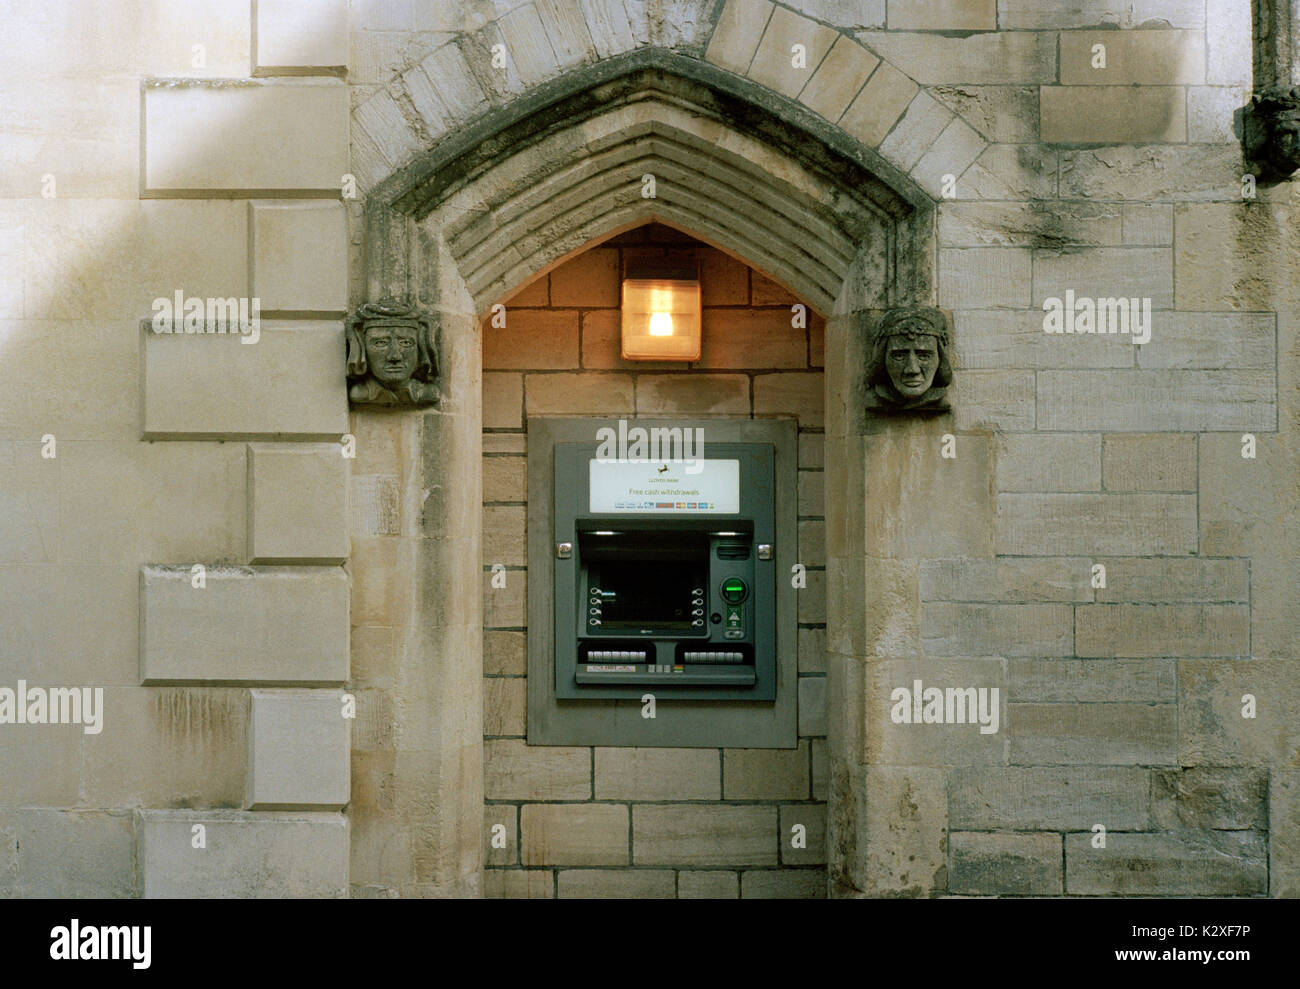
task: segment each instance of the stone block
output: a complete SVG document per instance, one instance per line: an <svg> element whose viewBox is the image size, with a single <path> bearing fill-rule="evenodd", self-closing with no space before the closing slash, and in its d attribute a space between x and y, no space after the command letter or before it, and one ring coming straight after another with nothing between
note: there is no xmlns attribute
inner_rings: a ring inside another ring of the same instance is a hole
<svg viewBox="0 0 1300 989"><path fill-rule="evenodd" d="M1010 760L1013 765L1172 765L1177 763L1177 706L1172 704L1149 705L1128 703L1046 704L1013 704L1008 711Z"/></svg>
<svg viewBox="0 0 1300 989"><path fill-rule="evenodd" d="M877 147L885 138L918 93L917 83L889 63L882 62L839 120L840 127L868 147Z"/></svg>
<svg viewBox="0 0 1300 989"><path fill-rule="evenodd" d="M1004 767L972 767L953 770L949 782L948 825L956 831L968 829L1087 831L1100 822L1109 830L1141 830L1151 826L1149 770L1135 767L1088 767L1072 768Z"/></svg>
<svg viewBox="0 0 1300 989"><path fill-rule="evenodd" d="M1057 70L1057 33L1001 30L951 36L931 32L869 31L858 33L858 40L870 50L923 85L984 85L1055 82Z"/></svg>
<svg viewBox="0 0 1300 989"><path fill-rule="evenodd" d="M870 435L862 439L865 477L894 478L896 497L867 500L863 508L867 551L874 558L920 559L965 556L986 557L993 555L992 441L988 436L963 435L958 438L956 460L940 457L941 429L929 424L913 423L906 429ZM905 513L904 506L918 504L917 497L929 507L921 516ZM951 524L936 527L928 522L937 516L951 520ZM839 537L828 527L828 543L835 546Z"/></svg>
<svg viewBox="0 0 1300 989"><path fill-rule="evenodd" d="M1115 31L1082 30L1060 32L1060 83L1069 86L1158 86L1191 85L1203 83L1205 70L1205 35L1198 31L1165 30ZM1095 67L1104 55L1104 67ZM1098 45L1104 46L1104 52L1096 51Z"/></svg>
<svg viewBox="0 0 1300 989"><path fill-rule="evenodd" d="M349 825L346 817L338 813L147 810L138 812L139 865L145 899L228 898L346 898L349 894ZM205 847L194 847L201 833Z"/></svg>
<svg viewBox="0 0 1300 989"><path fill-rule="evenodd" d="M1173 659L1069 659L1015 658L1008 661L1008 692L1018 702L1072 703L1117 702L1148 702L1173 703L1177 700L1176 663Z"/></svg>
<svg viewBox="0 0 1300 989"><path fill-rule="evenodd" d="M1155 770L1152 774L1152 809L1156 827L1165 830L1268 830L1268 773L1256 769L1205 767L1198 766L1169 770Z"/></svg>
<svg viewBox="0 0 1300 989"><path fill-rule="evenodd" d="M1041 137L1046 144L1181 142L1186 140L1186 97L1184 88L1172 86L1151 86L1144 88L1125 86L1045 86L1040 89Z"/></svg>
<svg viewBox="0 0 1300 989"><path fill-rule="evenodd" d="M966 202L951 199L940 202L938 232L940 245L956 247L1044 247L1054 243L1086 246L1114 246L1122 244L1122 207L1113 204L1018 202Z"/></svg>
<svg viewBox="0 0 1300 989"><path fill-rule="evenodd" d="M943 770L908 767L860 767L851 783L858 800L856 827L860 830L859 844L848 861L848 876L857 890L869 896L922 897L947 889L947 829L946 800ZM830 820L828 829L830 848L835 849L836 833L851 824Z"/></svg>
<svg viewBox="0 0 1300 989"><path fill-rule="evenodd" d="M285 685L340 684L348 678L349 608L347 575L341 568L251 567L207 566L204 587L193 587L190 566L145 566L140 571L141 682L146 685L206 683Z"/></svg>
<svg viewBox="0 0 1300 989"><path fill-rule="evenodd" d="M632 810L633 846L633 864L718 867L773 866L778 862L778 808L771 806L711 806L680 804L676 805L635 805Z"/></svg>
<svg viewBox="0 0 1300 989"><path fill-rule="evenodd" d="M781 863L785 865L824 865L826 861L825 828L826 820L826 807L820 804L783 805L780 809ZM803 830L796 831L797 826Z"/></svg>
<svg viewBox="0 0 1300 989"><path fill-rule="evenodd" d="M807 366L807 329L791 327L791 314L788 308L776 309L704 309L701 359L694 367L714 369L763 368L803 368Z"/></svg>
<svg viewBox="0 0 1300 989"><path fill-rule="evenodd" d="M1192 492L1196 489L1197 454L1195 436L1171 434L1133 434L1106 436L1101 460L1107 491L1147 491Z"/></svg>
<svg viewBox="0 0 1300 989"><path fill-rule="evenodd" d="M826 628L801 628L798 635L799 673L825 673L827 668L826 657Z"/></svg>
<svg viewBox="0 0 1300 989"><path fill-rule="evenodd" d="M938 86L931 89L932 94L969 123L988 140L1001 143L1038 142L1038 89L1033 86Z"/></svg>
<svg viewBox="0 0 1300 989"><path fill-rule="evenodd" d="M133 820L130 811L66 810L29 808L0 811L0 850L5 858L0 867L0 893L10 899L121 899L138 897Z"/></svg>
<svg viewBox="0 0 1300 989"><path fill-rule="evenodd" d="M585 899L670 899L675 897L676 875L673 870L625 870L575 869L558 872L558 894L560 898Z"/></svg>
<svg viewBox="0 0 1300 989"><path fill-rule="evenodd" d="M250 562L263 564L285 562L342 563L349 554L348 525L348 465L337 444L255 444L248 444L248 555Z"/></svg>
<svg viewBox="0 0 1300 989"><path fill-rule="evenodd" d="M1000 432L1029 430L1034 428L1035 410L1034 375L1028 371L968 371L958 375L950 395L955 411L955 425L960 430Z"/></svg>
<svg viewBox="0 0 1300 989"><path fill-rule="evenodd" d="M559 73L560 66L551 44L545 25L535 5L530 4L513 9L495 21L506 49L507 57L525 88L531 88Z"/></svg>
<svg viewBox="0 0 1300 989"><path fill-rule="evenodd" d="M978 369L997 369L1132 368L1135 364L1136 349L1128 337L1107 335L1063 335L1046 334L1043 329L1044 311L1031 309L1023 311L996 310L954 311L954 349L964 373L958 376L958 381ZM1031 420L1026 431L1035 428Z"/></svg>
<svg viewBox="0 0 1300 989"><path fill-rule="evenodd" d="M510 866L517 865L519 860L518 809L514 804L486 804L484 809L482 853L485 866Z"/></svg>
<svg viewBox="0 0 1300 989"><path fill-rule="evenodd" d="M808 741L801 741L796 749L738 749L728 748L723 750L723 798L727 800L798 800L809 799L809 774Z"/></svg>
<svg viewBox="0 0 1300 989"><path fill-rule="evenodd" d="M825 471L800 470L798 474L798 513L800 517L822 516L824 514L825 498L824 486L825 478ZM803 555L803 543L801 539L801 561L807 566L816 565L816 561ZM821 538L824 544L824 532Z"/></svg>
<svg viewBox="0 0 1300 989"><path fill-rule="evenodd" d="M1073 651L1073 610L1069 605L1049 604L965 604L942 602L930 602L922 604L921 617L922 648L928 656L970 656L1071 655Z"/></svg>
<svg viewBox="0 0 1300 989"><path fill-rule="evenodd" d="M522 737L526 735L526 679L522 677L489 677L484 680L484 694L483 733L489 737Z"/></svg>
<svg viewBox="0 0 1300 989"><path fill-rule="evenodd" d="M827 735L827 678L818 676L804 676L799 678L798 695L798 733L800 737L823 736Z"/></svg>
<svg viewBox="0 0 1300 989"><path fill-rule="evenodd" d="M484 646L484 675L502 675L506 676L521 675L526 672L526 633L511 631L485 631L483 636Z"/></svg>
<svg viewBox="0 0 1300 989"><path fill-rule="evenodd" d="M485 797L490 800L590 800L592 796L590 749L580 747L528 746L523 740L489 740L484 743Z"/></svg>
<svg viewBox="0 0 1300 989"><path fill-rule="evenodd" d="M250 284L253 296L259 298L263 313L298 313L322 316L342 316L348 308L348 238L346 210L341 203L317 203L309 201L287 202L250 202Z"/></svg>
<svg viewBox="0 0 1300 989"><path fill-rule="evenodd" d="M1095 604L1076 607L1075 648L1078 656L1158 656L1181 657L1210 656L1250 656L1250 615L1248 605L1177 604Z"/></svg>
<svg viewBox="0 0 1300 989"><path fill-rule="evenodd" d="M1105 848L1092 848L1092 834L1069 834L1065 836L1066 891L1071 895L1114 896L1234 896L1263 894L1268 888L1267 855L1264 838L1253 832L1201 832L1192 834L1150 834L1108 833Z"/></svg>
<svg viewBox="0 0 1300 989"><path fill-rule="evenodd" d="M1220 369L1274 369L1277 363L1276 316L1272 313L1192 313L1170 312L1159 314L1159 335L1153 330L1151 341L1137 348L1137 364L1144 368Z"/></svg>
<svg viewBox="0 0 1300 989"><path fill-rule="evenodd" d="M750 382L746 375L736 375L687 373L674 374L639 375L636 380L636 414L644 416L671 416L678 415L725 416L748 415L750 407ZM602 409L599 412L622 411Z"/></svg>
<svg viewBox="0 0 1300 989"><path fill-rule="evenodd" d="M522 426L523 402L523 378L521 374L483 373L483 424L486 429L517 429Z"/></svg>
<svg viewBox="0 0 1300 989"><path fill-rule="evenodd" d="M585 251L550 272L550 298L552 307L567 306L587 308L619 308L621 300L621 278L619 268L619 251L607 248L594 248Z"/></svg>
<svg viewBox="0 0 1300 989"><path fill-rule="evenodd" d="M1238 201L1230 204L1186 203L1176 206L1175 262L1178 272L1176 307L1180 310L1208 311L1227 310L1264 312L1275 306L1273 290L1262 273L1270 262L1269 246L1277 240L1276 225L1281 219L1273 210L1257 208L1240 201L1240 179L1238 175Z"/></svg>
<svg viewBox="0 0 1300 989"><path fill-rule="evenodd" d="M679 871L677 893L678 899L735 899L739 897L739 875L735 872L699 870Z"/></svg>
<svg viewBox="0 0 1300 989"><path fill-rule="evenodd" d="M448 44L435 49L421 62L419 67L434 89L439 106L452 121L467 120L488 109L488 101L479 83L473 74L460 48L455 44Z"/></svg>
<svg viewBox="0 0 1300 989"><path fill-rule="evenodd" d="M1206 82L1217 85L1250 87L1253 81L1252 0L1218 0L1207 5L1204 13L1207 55Z"/></svg>
<svg viewBox="0 0 1300 989"><path fill-rule="evenodd" d="M488 899L549 899L554 897L555 877L553 870L537 869L530 870L512 869L487 869L484 873L484 897Z"/></svg>
<svg viewBox="0 0 1300 989"><path fill-rule="evenodd" d="M955 831L949 835L949 891L956 894L985 895L1058 895L1062 894L1063 864L1061 837L1056 834L993 834Z"/></svg>
<svg viewBox="0 0 1300 989"><path fill-rule="evenodd" d="M1257 659L1244 662L1227 660L1179 659L1179 738L1178 761L1181 766L1272 766L1283 768L1300 765L1300 663L1290 659Z"/></svg>
<svg viewBox="0 0 1300 989"><path fill-rule="evenodd" d="M902 118L879 145L879 153L897 167L906 171L912 170L955 118L951 111L924 91L917 93L908 106Z"/></svg>
<svg viewBox="0 0 1300 989"><path fill-rule="evenodd" d="M994 560L962 559L925 560L920 563L920 596L923 601L1018 602L1082 602L1094 600L1090 582L1090 568L1088 560L1073 558L1049 559L1027 559L1003 558Z"/></svg>
<svg viewBox="0 0 1300 989"><path fill-rule="evenodd" d="M720 14L705 55L709 62L742 75L747 72L775 6L767 0L728 0Z"/></svg>
<svg viewBox="0 0 1300 989"><path fill-rule="evenodd" d="M636 46L636 40L633 35L631 22L621 0L579 0L597 55L602 59L630 50Z"/></svg>
<svg viewBox="0 0 1300 989"><path fill-rule="evenodd" d="M830 28L800 16L785 8L777 7L773 11L747 72L749 78L792 99L809 83L814 72L840 36ZM801 65L795 65L795 45L803 47Z"/></svg>
<svg viewBox="0 0 1300 989"><path fill-rule="evenodd" d="M627 865L629 861L629 809L626 805L604 804L527 804L521 808L521 863L525 866L560 865L570 866Z"/></svg>
<svg viewBox="0 0 1300 989"><path fill-rule="evenodd" d="M825 379L823 373L812 373L788 372L753 376L754 416L794 416L798 418L800 428L821 428L824 424Z"/></svg>
<svg viewBox="0 0 1300 989"><path fill-rule="evenodd" d="M1100 436L1087 434L1003 434L997 437L997 487L999 491L1018 492L1043 492L1096 491L1101 488L1102 468L1102 441Z"/></svg>
<svg viewBox="0 0 1300 989"><path fill-rule="evenodd" d="M277 321L263 324L257 343L243 344L253 338L235 333L159 334L146 327L142 332L143 439L314 439L336 441L348 431L347 395L343 380L344 343L342 322Z"/></svg>
<svg viewBox="0 0 1300 989"><path fill-rule="evenodd" d="M1075 251L1061 252L1047 250L1035 251L1033 261L1033 298L1040 306L1048 298L1064 299L1067 290L1073 290L1076 297L1099 298L1149 298L1152 310L1170 309L1173 302L1173 254L1168 248L1083 248ZM1153 325L1152 338L1157 335Z"/></svg>
<svg viewBox="0 0 1300 989"><path fill-rule="evenodd" d="M255 75L306 74L310 70L341 68L349 64L349 4L346 0L259 0L254 7L253 58Z"/></svg>
<svg viewBox="0 0 1300 989"><path fill-rule="evenodd" d="M1004 765L1009 711L1003 659L969 659L926 656L918 659L874 661L866 665L862 750L857 755L862 763L874 766L917 767L942 767L958 765ZM922 700L927 689L935 688L943 692L944 723L915 721L915 682L922 683ZM981 724L979 701L984 698L984 718ZM906 695L895 694L902 688Z"/></svg>
<svg viewBox="0 0 1300 989"><path fill-rule="evenodd" d="M1101 561L1107 568L1107 587L1097 589L1096 600L1102 602L1176 603L1181 602L1248 603L1250 596L1250 578L1247 561L1243 559L1169 558L1148 559L1138 558L1109 558Z"/></svg>
<svg viewBox="0 0 1300 989"><path fill-rule="evenodd" d="M958 198L988 200L1011 199L1055 199L1057 194L1057 177L1060 157L1056 151L1036 143L1031 145L1017 144L990 144L957 184Z"/></svg>
<svg viewBox="0 0 1300 989"><path fill-rule="evenodd" d="M559 373L555 374L528 374L525 382L527 415L557 414L580 415L630 415L634 413L634 380L632 376L619 374L592 374Z"/></svg>
<svg viewBox="0 0 1300 989"><path fill-rule="evenodd" d="M1020 248L991 248L953 249L939 250L939 306L953 309L979 309L1030 308L1032 294L1032 251Z"/></svg>
<svg viewBox="0 0 1300 989"><path fill-rule="evenodd" d="M997 495L996 544L1000 554L1053 556L1068 555L1117 554L1180 555L1197 551L1195 496L1167 494L1067 494L1007 493Z"/></svg>
<svg viewBox="0 0 1300 989"><path fill-rule="evenodd" d="M1105 26L1119 28L1141 27L1151 22L1176 28L1199 29L1206 25L1206 10L1201 0L1072 0L1068 4L1056 0L999 0L999 25L1002 30L1032 30Z"/></svg>
<svg viewBox="0 0 1300 989"><path fill-rule="evenodd" d="M541 370L579 368L579 314L575 311L509 309L506 314L506 326L502 328L485 328L483 350L484 368L489 370L508 369Z"/></svg>
<svg viewBox="0 0 1300 989"><path fill-rule="evenodd" d="M527 490L527 462L524 457L510 456L489 456L483 458L483 503L504 502L521 502L526 500Z"/></svg>
<svg viewBox="0 0 1300 989"><path fill-rule="evenodd" d="M719 750L713 749L634 748L613 748L595 747L595 800L721 800L721 771Z"/></svg>
<svg viewBox="0 0 1300 989"><path fill-rule="evenodd" d="M1275 373L1262 370L1116 370L1041 371L1037 377L1038 427L1047 430L1074 430L1126 432L1271 430L1276 428L1277 398Z"/></svg>
<svg viewBox="0 0 1300 989"><path fill-rule="evenodd" d="M1229 201L1241 203L1240 149L1219 145L1167 146L1120 145L1106 148L1062 151L1060 163L1060 194L1063 199L1097 199L1140 203ZM1186 305L1181 308L1213 309L1213 305ZM1179 266L1180 282L1186 278L1181 260ZM1204 294L1220 299L1211 289Z"/></svg>
<svg viewBox="0 0 1300 989"><path fill-rule="evenodd" d="M799 560L807 567L821 567L825 565L825 522L808 520L798 522ZM817 483L816 503L820 509L823 503L821 490L822 485ZM819 472L802 472L811 475Z"/></svg>
<svg viewBox="0 0 1300 989"><path fill-rule="evenodd" d="M236 85L147 85L143 93L142 185L146 196L192 196L200 198L226 192L270 194L289 191L336 195L349 168L349 124L348 89L339 79L297 83L251 83Z"/></svg>
<svg viewBox="0 0 1300 989"><path fill-rule="evenodd" d="M1189 86L1187 94L1188 142L1238 144L1241 127L1237 111L1247 106L1251 99L1251 87Z"/></svg>
<svg viewBox="0 0 1300 989"><path fill-rule="evenodd" d="M153 688L105 687L103 704L105 731L86 738L82 744L80 802L99 807L181 806L240 807L247 794L250 700L246 689L192 688ZM23 801L22 785L12 785L6 799ZM44 759L30 759L26 774L42 771ZM54 755L66 755L61 746L51 746ZM59 781L58 774L50 773L49 783Z"/></svg>
<svg viewBox="0 0 1300 989"><path fill-rule="evenodd" d="M573 67L595 59L596 51L581 8L568 0L535 0L546 34L561 70Z"/></svg>
<svg viewBox="0 0 1300 989"><path fill-rule="evenodd" d="M527 564L526 537L526 508L521 505L504 506L485 506L482 510L482 564L489 568L499 563L509 566L523 567Z"/></svg>
<svg viewBox="0 0 1300 989"><path fill-rule="evenodd" d="M949 182L958 179L985 150L987 143L979 133L961 118L954 117L913 167L910 173L920 186L933 196L942 197Z"/></svg>
<svg viewBox="0 0 1300 989"><path fill-rule="evenodd" d="M1165 246L1173 244L1173 206L1169 204L1142 204L1121 206L1123 222L1123 244L1133 246Z"/></svg>
<svg viewBox="0 0 1300 989"><path fill-rule="evenodd" d="M249 739L248 792L245 807L250 810L316 810L341 809L350 800L350 720L343 716L342 697L336 690L255 690L250 691L252 701Z"/></svg>
<svg viewBox="0 0 1300 989"><path fill-rule="evenodd" d="M846 36L840 36L834 43L826 57L800 92L798 98L807 107L832 122L838 121L879 64L879 59Z"/></svg>
<svg viewBox="0 0 1300 989"><path fill-rule="evenodd" d="M1269 864L1270 894L1276 897L1293 898L1300 896L1300 771L1288 769L1272 771L1269 781Z"/></svg>
<svg viewBox="0 0 1300 989"><path fill-rule="evenodd" d="M821 869L784 869L780 870L751 870L741 873L741 899L810 899L827 898L826 873Z"/></svg>
<svg viewBox="0 0 1300 989"><path fill-rule="evenodd" d="M993 31L997 29L997 0L915 0L888 0L886 25L889 30L982 31Z"/></svg>

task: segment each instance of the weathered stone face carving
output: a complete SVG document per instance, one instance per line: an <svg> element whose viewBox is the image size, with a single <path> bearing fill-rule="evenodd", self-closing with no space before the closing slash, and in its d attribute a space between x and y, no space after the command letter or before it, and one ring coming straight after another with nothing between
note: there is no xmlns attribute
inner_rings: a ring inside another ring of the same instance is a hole
<svg viewBox="0 0 1300 989"><path fill-rule="evenodd" d="M1256 170L1260 179L1269 182L1285 179L1300 168L1300 87L1275 87L1266 89L1254 96L1245 116L1243 137L1247 159Z"/></svg>
<svg viewBox="0 0 1300 989"><path fill-rule="evenodd" d="M947 317L940 309L928 307L909 307L887 310L871 332L867 376L867 408L879 413L931 413L949 410L945 392L952 380L952 370L948 358L949 334ZM864 313L858 317L865 322L869 317Z"/></svg>
<svg viewBox="0 0 1300 989"><path fill-rule="evenodd" d="M349 398L353 404L422 406L435 403L440 395L436 380L438 371L434 347L434 323L432 317L404 302L386 299L378 303L366 303L356 310L346 323Z"/></svg>

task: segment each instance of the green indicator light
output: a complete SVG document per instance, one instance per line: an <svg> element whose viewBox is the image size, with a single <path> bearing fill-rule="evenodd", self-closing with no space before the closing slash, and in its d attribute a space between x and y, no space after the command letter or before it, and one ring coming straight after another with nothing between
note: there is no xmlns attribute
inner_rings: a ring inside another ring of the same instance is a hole
<svg viewBox="0 0 1300 989"><path fill-rule="evenodd" d="M721 593L724 600L730 604L738 604L744 601L747 596L748 588L743 580L734 577L725 579L721 587Z"/></svg>

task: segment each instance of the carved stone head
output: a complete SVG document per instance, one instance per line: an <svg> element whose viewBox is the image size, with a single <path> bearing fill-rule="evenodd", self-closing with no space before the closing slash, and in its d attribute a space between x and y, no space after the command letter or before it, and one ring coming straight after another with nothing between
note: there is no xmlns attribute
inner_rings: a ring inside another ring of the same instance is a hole
<svg viewBox="0 0 1300 989"><path fill-rule="evenodd" d="M928 307L910 307L888 310L876 324L870 338L870 354L867 367L868 407L879 412L938 412L947 410L946 390L952 380L952 369L948 358L949 334L947 317L940 309Z"/></svg>
<svg viewBox="0 0 1300 989"><path fill-rule="evenodd" d="M1254 96L1246 114L1243 133L1246 156L1262 180L1271 182L1287 178L1300 168L1300 87L1286 88L1268 88Z"/></svg>
<svg viewBox="0 0 1300 989"><path fill-rule="evenodd" d="M387 300L377 303L365 303L346 322L349 399L355 404L392 405L428 405L437 401L439 394L434 346L434 324L431 316L402 301Z"/></svg>

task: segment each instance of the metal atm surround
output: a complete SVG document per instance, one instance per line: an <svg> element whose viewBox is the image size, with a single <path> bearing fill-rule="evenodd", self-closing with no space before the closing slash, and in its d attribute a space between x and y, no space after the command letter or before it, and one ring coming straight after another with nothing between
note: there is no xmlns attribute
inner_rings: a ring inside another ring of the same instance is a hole
<svg viewBox="0 0 1300 989"><path fill-rule="evenodd" d="M759 458L743 468L739 513L684 516L590 513L588 463L595 455L598 429L618 427L619 419L529 419L528 594L528 742L543 745L796 747L796 594L788 578L796 558L797 429L793 420L627 420L627 427L703 428L706 460ZM672 616L673 628L645 627L635 611L622 627L591 626L590 582L627 560L630 549L640 565L623 568L643 583L633 598L647 597L649 613ZM710 620L723 604L721 583L728 577L740 577L749 587L740 640L723 635L731 613L716 627ZM740 652L740 662L680 662L686 652ZM679 606L674 596L675 583L689 572L707 574L684 591L691 596ZM607 665L626 668L610 675L588 674L585 667ZM655 695L655 718L643 717L643 695ZM634 653L653 649L656 662L637 665ZM758 545L773 546L772 559L758 560ZM558 543L572 543L570 558L557 558ZM578 650L599 654L592 663L578 663ZM601 542L612 538L621 551L605 554ZM681 627L680 621L702 618L705 627ZM748 560L736 559L740 546L748 547ZM702 591L706 604L694 605L695 591ZM656 555L665 563L661 573L654 572ZM699 607L704 615L681 615ZM579 582L585 598L578 609ZM732 551L719 562L719 549Z"/></svg>

